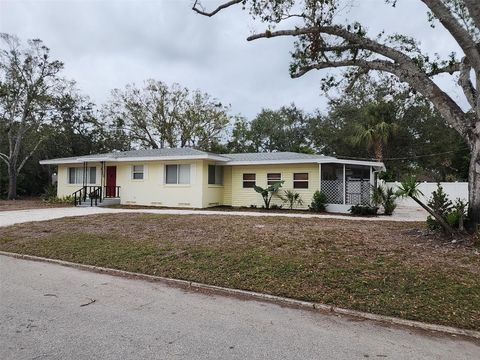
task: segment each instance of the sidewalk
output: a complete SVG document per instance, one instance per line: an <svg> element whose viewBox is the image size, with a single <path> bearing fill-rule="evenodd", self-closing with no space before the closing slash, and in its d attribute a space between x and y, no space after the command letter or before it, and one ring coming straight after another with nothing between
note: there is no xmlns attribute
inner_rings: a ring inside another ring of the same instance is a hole
<svg viewBox="0 0 480 360"><path fill-rule="evenodd" d="M43 221L66 217L83 216L98 214L119 213L144 213L166 215L189 215L222 216L245 216L262 217L269 216L278 217L301 218L338 219L356 221L399 221L401 222L410 221L414 222L426 220L426 212L420 209L410 208L398 208L393 216L363 217L356 217L332 213L324 214L304 213L306 214L271 212L273 213L261 212L233 211L189 210L173 209L123 209L111 208L89 207L76 207L74 208L52 208L5 211L0 212L0 226L8 226L20 223L35 221Z"/></svg>

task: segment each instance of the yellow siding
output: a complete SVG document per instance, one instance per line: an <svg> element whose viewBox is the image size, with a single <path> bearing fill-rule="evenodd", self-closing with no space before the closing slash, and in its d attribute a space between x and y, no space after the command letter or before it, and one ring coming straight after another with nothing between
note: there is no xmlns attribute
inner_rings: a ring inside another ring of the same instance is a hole
<svg viewBox="0 0 480 360"><path fill-rule="evenodd" d="M195 208L202 207L202 184L203 180L202 171L202 161L195 161L158 161L136 162L108 164L117 166L117 186L121 187L120 192L121 204L147 205L152 206L179 207L184 207ZM191 164L191 184L165 184L165 164ZM132 180L132 165L144 165L144 180Z"/></svg>
<svg viewBox="0 0 480 360"><path fill-rule="evenodd" d="M209 207L223 205L224 189L224 185L214 185L208 184L208 165L216 165L217 163L209 161L203 161L203 191L202 195L203 199L202 203L202 207Z"/></svg>
<svg viewBox="0 0 480 360"><path fill-rule="evenodd" d="M59 165L57 171L57 185L58 183L57 192L57 196L62 197L71 195L82 187L82 184L69 184L68 172L70 167L82 168L84 166L81 164L72 164L70 165ZM99 186L101 181L101 163L88 163L88 167L96 167L96 184L87 184L93 186Z"/></svg>
<svg viewBox="0 0 480 360"><path fill-rule="evenodd" d="M252 188L243 188L243 173L256 173L256 184L263 187L267 186L267 173L282 173L282 180L286 180L285 181L280 191L281 194L284 190L293 190L299 193L304 203L303 208L307 208L311 202L314 192L319 189L319 164L287 164L283 165L260 165L238 166L232 166L232 202L232 206L246 206L255 205L259 207L263 206L263 198ZM307 172L309 175L309 189L293 189L293 173ZM272 199L272 204L282 204L282 201L275 195Z"/></svg>
<svg viewBox="0 0 480 360"><path fill-rule="evenodd" d="M233 205L232 204L232 167L230 166L225 166L224 169L224 189L223 204L229 206Z"/></svg>
<svg viewBox="0 0 480 360"><path fill-rule="evenodd" d="M253 204L259 207L263 205L262 197L251 188L243 188L243 173L256 173L256 184L263 187L267 186L267 173L281 173L285 182L281 190L292 189L300 194L306 208L310 203L314 192L319 189L319 164L262 165L230 166L224 166L224 186L208 185L208 165L216 163L200 160L187 160L185 161L151 161L106 163L105 166L117 166L117 186L120 186L120 196L122 204L174 207L180 207L199 208L219 205L240 206L249 206ZM191 184L185 185L165 185L165 164L191 164ZM58 197L70 195L81 187L81 184L68 184L68 167L82 167L82 165L58 165ZM294 172L307 172L309 176L309 189L293 189L293 176ZM144 165L144 180L132 180L132 165ZM96 186L101 185L101 163L89 164L89 166L97 166ZM278 197L274 197L271 203L279 205L283 203Z"/></svg>

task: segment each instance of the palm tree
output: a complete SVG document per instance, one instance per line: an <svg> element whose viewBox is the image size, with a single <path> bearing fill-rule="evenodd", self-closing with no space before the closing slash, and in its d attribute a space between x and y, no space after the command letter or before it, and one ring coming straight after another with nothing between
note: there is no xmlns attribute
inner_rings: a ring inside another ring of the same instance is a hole
<svg viewBox="0 0 480 360"><path fill-rule="evenodd" d="M367 104L363 109L362 114L365 119L365 123L358 123L354 125L354 134L352 137L352 144L366 144L369 149L373 149L376 160L383 161L384 157L384 146L393 134L394 135L398 130L398 125L392 121L395 119L394 111L395 111L393 104L383 101Z"/></svg>
<svg viewBox="0 0 480 360"><path fill-rule="evenodd" d="M445 233L449 234L450 236L454 234L455 230L450 226L442 216L438 214L425 204L419 200L419 196L424 194L418 189L419 184L413 175L402 182L397 191L396 195L399 197L410 197L418 204L430 214L440 223Z"/></svg>

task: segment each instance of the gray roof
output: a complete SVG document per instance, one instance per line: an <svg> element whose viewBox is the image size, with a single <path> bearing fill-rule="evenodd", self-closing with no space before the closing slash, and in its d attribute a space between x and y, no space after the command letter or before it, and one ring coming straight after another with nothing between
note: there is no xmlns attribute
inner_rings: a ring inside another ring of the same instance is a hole
<svg viewBox="0 0 480 360"><path fill-rule="evenodd" d="M244 153L226 154L222 154L222 156L230 158L232 163L237 162L253 162L258 161L262 162L267 161L306 161L310 160L314 163L320 159L335 159L321 155L316 155L300 153L290 152L271 152L269 153Z"/></svg>
<svg viewBox="0 0 480 360"><path fill-rule="evenodd" d="M208 159L222 162L233 165L257 164L282 163L330 163L328 162L367 165L383 167L382 163L371 161L344 160L322 155L318 155L290 152L250 153L222 154L216 154L190 148L164 148L160 149L147 149L99 154L44 160L39 163L44 164L80 163L94 161L134 161L135 159L150 160L170 158L174 159Z"/></svg>

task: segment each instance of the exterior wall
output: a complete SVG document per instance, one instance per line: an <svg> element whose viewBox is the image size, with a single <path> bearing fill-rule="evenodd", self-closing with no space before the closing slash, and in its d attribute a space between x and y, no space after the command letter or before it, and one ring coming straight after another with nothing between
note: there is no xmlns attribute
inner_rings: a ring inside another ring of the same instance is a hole
<svg viewBox="0 0 480 360"><path fill-rule="evenodd" d="M82 187L82 184L69 184L69 180L68 176L69 168L74 167L79 168L83 168L83 164L73 164L69 165L59 165L57 171L57 196L60 198L71 195ZM96 167L96 184L87 184L93 186L100 186L101 182L101 163L88 163L88 167Z"/></svg>
<svg viewBox="0 0 480 360"><path fill-rule="evenodd" d="M224 169L224 186L223 201L223 205L230 206L232 206L232 166L225 166Z"/></svg>
<svg viewBox="0 0 480 360"><path fill-rule="evenodd" d="M137 205L198 208L202 206L202 193L203 177L202 173L203 161L189 160L191 161L152 161L120 163L107 163L106 166L117 166L117 176L116 183L120 188L120 194L121 204L128 205ZM190 184L165 184L165 164L190 164ZM144 180L136 180L132 179L132 165L144 165Z"/></svg>
<svg viewBox="0 0 480 360"><path fill-rule="evenodd" d="M222 165L212 161L203 161L202 170L202 181L203 185L202 190L202 207L207 207L223 205L224 195L224 185L221 185L208 184L208 165L217 165L215 164ZM225 185L225 176L224 178L224 183Z"/></svg>
<svg viewBox="0 0 480 360"><path fill-rule="evenodd" d="M231 205L236 207L255 205L260 208L263 204L263 198L252 188L243 188L243 173L256 173L256 185L263 187L267 187L267 173L282 173L282 180L285 180L280 192L287 190L294 190L300 194L304 204L301 208L307 208L311 201L315 191L319 189L319 168L318 164L282 164L278 165L259 165L237 166L232 166L231 183ZM309 185L308 189L293 189L293 174L304 172L309 173ZM278 197L274 196L271 203L281 205L282 201Z"/></svg>
<svg viewBox="0 0 480 360"><path fill-rule="evenodd" d="M459 198L465 201L468 201L468 182L442 182L441 185L451 201L453 201ZM424 194L419 196L420 200L426 203L432 196L432 192L437 189L437 183L433 182L421 182L418 188ZM398 198L396 201L398 206L415 208L419 208L421 207L410 198ZM383 182L386 186L391 187L395 190L397 190L401 182Z"/></svg>
<svg viewBox="0 0 480 360"><path fill-rule="evenodd" d="M120 194L121 204L126 205L134 205L180 207L199 208L203 206L203 199L202 194L204 179L204 161L200 160L189 160L185 161L155 161L133 162L125 162L105 163L105 170L107 166L117 166L116 185L120 187ZM190 184L165 184L165 164L191 164ZM81 168L83 164L75 164L69 165L58 165L58 185L57 196L61 197L71 194L82 187L82 184L68 184L68 168L73 167L77 167ZM144 179L140 180L132 180L132 165L144 165ZM101 186L101 163L94 164L97 168L96 184L88 184L90 185ZM223 199L223 193L217 197ZM89 165L94 166L93 162Z"/></svg>

